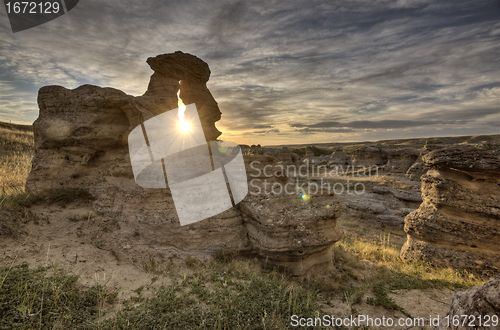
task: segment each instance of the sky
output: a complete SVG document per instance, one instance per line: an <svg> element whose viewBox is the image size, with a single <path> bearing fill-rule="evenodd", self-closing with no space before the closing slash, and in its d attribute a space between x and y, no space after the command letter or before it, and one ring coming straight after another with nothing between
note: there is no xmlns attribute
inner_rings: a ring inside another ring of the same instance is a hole
<svg viewBox="0 0 500 330"><path fill-rule="evenodd" d="M146 58L179 50L198 56L209 64L212 73L207 85L220 107L222 118L216 125L223 134L220 139L239 143L268 145L322 143L463 135L500 134L500 0L393 0L304 0L210 1L190 0L178 1L80 0L79 4L68 13L52 21L22 32L12 33L5 7L0 5L0 121L31 123L38 117L37 94L40 86L59 85L72 89L84 84L116 88L137 97L145 92L152 72L146 62Z"/></svg>

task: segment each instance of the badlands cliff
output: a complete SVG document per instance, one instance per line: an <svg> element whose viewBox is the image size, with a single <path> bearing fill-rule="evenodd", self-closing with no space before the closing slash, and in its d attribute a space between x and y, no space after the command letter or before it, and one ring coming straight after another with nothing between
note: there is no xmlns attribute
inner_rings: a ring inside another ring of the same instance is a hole
<svg viewBox="0 0 500 330"><path fill-rule="evenodd" d="M422 260L462 269L468 268L500 270L500 159L484 151L472 146L456 146L435 150L423 156L423 164L430 169L422 178L422 196L423 202L417 210L409 214L405 219L405 230L409 238L401 250L401 257L406 260Z"/></svg>

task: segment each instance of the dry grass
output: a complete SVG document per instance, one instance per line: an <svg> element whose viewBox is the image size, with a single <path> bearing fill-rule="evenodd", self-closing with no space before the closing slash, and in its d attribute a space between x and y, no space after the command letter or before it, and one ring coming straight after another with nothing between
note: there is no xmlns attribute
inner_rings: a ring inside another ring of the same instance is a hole
<svg viewBox="0 0 500 330"><path fill-rule="evenodd" d="M0 127L0 196L15 193L23 192L26 179L31 168L31 163L34 153L33 147L34 145L33 133L29 131L16 130L7 128Z"/></svg>

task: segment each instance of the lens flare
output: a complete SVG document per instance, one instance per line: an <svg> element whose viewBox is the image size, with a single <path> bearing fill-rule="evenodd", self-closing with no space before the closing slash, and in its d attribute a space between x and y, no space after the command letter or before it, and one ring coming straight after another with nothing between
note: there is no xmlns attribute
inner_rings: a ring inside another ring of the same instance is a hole
<svg viewBox="0 0 500 330"><path fill-rule="evenodd" d="M183 134L184 132L184 134L190 131L190 126L188 122L183 120L181 120L180 123L180 128Z"/></svg>
<svg viewBox="0 0 500 330"><path fill-rule="evenodd" d="M190 131L190 127L189 122L184 119L184 112L186 111L186 107L184 106L179 106L178 114L179 120L179 127L182 133L185 134Z"/></svg>

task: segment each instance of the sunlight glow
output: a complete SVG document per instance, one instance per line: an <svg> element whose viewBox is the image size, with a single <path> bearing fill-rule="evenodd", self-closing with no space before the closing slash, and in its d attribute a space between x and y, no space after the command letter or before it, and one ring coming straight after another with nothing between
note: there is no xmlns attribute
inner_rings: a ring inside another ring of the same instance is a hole
<svg viewBox="0 0 500 330"><path fill-rule="evenodd" d="M185 134L191 130L189 122L184 120L184 112L186 111L186 107L182 101L179 96L179 91L178 93L178 107L179 127L182 133Z"/></svg>
<svg viewBox="0 0 500 330"><path fill-rule="evenodd" d="M183 133L185 134L190 131L190 127L189 123L182 118L181 120L180 118L180 128L182 132Z"/></svg>

